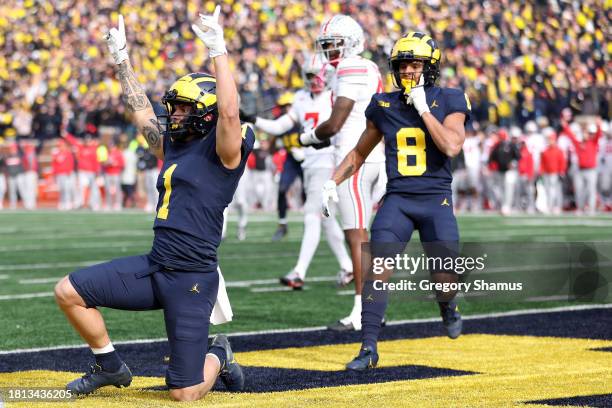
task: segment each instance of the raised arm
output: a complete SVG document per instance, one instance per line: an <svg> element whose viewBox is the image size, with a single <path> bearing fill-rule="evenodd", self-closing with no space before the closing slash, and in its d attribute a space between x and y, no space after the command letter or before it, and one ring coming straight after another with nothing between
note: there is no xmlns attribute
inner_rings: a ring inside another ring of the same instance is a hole
<svg viewBox="0 0 612 408"><path fill-rule="evenodd" d="M123 99L128 109L132 112L133 122L146 140L152 153L160 160L164 159L162 137L158 121L151 104L144 90L138 81L129 60L123 15L119 15L118 24L118 28L111 28L105 36L108 46L110 52L116 65L116 72L121 84L123 92Z"/></svg>
<svg viewBox="0 0 612 408"><path fill-rule="evenodd" d="M216 152L220 160L225 167L231 169L237 168L241 160L242 134L239 113L238 92L230 68L223 33L223 28L218 22L221 7L217 4L213 15L200 15L200 23L203 29L194 24L192 28L197 35L209 49L209 56L213 61L216 79L216 91L218 112L219 116L216 129Z"/></svg>

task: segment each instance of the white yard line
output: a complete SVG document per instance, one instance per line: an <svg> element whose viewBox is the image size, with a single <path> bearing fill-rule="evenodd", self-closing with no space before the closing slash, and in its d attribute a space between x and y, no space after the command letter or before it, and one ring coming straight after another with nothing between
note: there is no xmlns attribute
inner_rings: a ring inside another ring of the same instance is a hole
<svg viewBox="0 0 612 408"><path fill-rule="evenodd" d="M45 297L50 297L54 296L54 292L40 292L36 293L23 294L7 295L0 295L0 300L8 300L23 299L27 299Z"/></svg>
<svg viewBox="0 0 612 408"><path fill-rule="evenodd" d="M10 277L10 275L4 274L0 274L0 280L9 279Z"/></svg>
<svg viewBox="0 0 612 408"><path fill-rule="evenodd" d="M49 278L41 278L27 279L23 279L19 280L19 284L37 284L54 283L60 280L62 278L60 277L51 277Z"/></svg>
<svg viewBox="0 0 612 408"><path fill-rule="evenodd" d="M552 308L528 309L495 313L467 315L462 316L464 320L472 320L486 318L493 318L524 315L572 311L586 310L603 308L608 309L612 309L612 304L595 304L593 305L583 305L556 307ZM303 333L321 330L325 330L326 326L317 326L301 328L281 329L241 332L229 333L229 336L253 336L271 334L280 334ZM71 345L64 345L36 348L10 350L0 351L0 355L6 355L68 349L81 348L85 348L88 346L81 344L75 344ZM393 321L386 322L390 326L405 324L413 324L433 322L440 322L439 316L434 318L412 319ZM145 339L122 341L115 341L112 343L122 345L141 344L166 341L168 338L152 338L150 339Z"/></svg>

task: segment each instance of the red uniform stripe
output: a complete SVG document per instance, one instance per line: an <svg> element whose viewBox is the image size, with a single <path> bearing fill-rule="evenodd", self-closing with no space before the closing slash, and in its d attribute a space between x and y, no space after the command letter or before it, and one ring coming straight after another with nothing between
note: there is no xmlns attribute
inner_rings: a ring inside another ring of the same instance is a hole
<svg viewBox="0 0 612 408"><path fill-rule="evenodd" d="M352 185L358 211L358 228L363 230L363 208L359 191L359 172L364 168L360 168L353 176L353 185Z"/></svg>
<svg viewBox="0 0 612 408"><path fill-rule="evenodd" d="M350 74L367 74L367 68L345 68L347 69L342 69L338 71L337 75L340 76Z"/></svg>

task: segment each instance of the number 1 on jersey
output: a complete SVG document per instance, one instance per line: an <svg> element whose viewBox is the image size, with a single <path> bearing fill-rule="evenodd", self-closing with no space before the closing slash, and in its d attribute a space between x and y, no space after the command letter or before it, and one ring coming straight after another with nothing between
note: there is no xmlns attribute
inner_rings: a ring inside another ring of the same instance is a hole
<svg viewBox="0 0 612 408"><path fill-rule="evenodd" d="M426 170L426 153L425 132L420 128L401 128L396 134L397 148L398 172L404 176L421 176ZM409 165L408 163L408 156L415 156L415 165ZM415 145L408 145L408 139L415 139Z"/></svg>
<svg viewBox="0 0 612 408"><path fill-rule="evenodd" d="M170 196L172 192L172 188L171 181L172 175L178 164L174 164L167 168L163 175L164 183L164 188L165 190L161 207L159 209L156 217L164 220L167 219L169 211L168 208L169 206Z"/></svg>

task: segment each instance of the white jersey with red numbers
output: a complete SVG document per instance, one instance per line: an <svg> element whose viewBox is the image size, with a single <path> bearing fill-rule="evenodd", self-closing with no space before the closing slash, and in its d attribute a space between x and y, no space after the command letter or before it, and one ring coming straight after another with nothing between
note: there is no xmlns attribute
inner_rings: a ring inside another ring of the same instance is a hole
<svg viewBox="0 0 612 408"><path fill-rule="evenodd" d="M296 92L293 103L288 112L288 114L294 122L299 123L305 130L314 128L328 119L331 113L332 105L332 94L330 90L327 90L315 95L307 90L303 89ZM301 165L303 169L314 168L334 168L334 146L316 150L312 147L303 147L304 159Z"/></svg>
<svg viewBox="0 0 612 408"><path fill-rule="evenodd" d="M344 158L355 146L366 127L365 111L371 100L372 95L379 92L383 92L383 83L378 67L371 61L358 56L343 58L337 66L332 80L333 100L340 96L349 98L355 102L354 106L341 129L335 136L334 143L336 147L336 160L339 164ZM381 142L369 155L365 162L381 162L385 161L384 148Z"/></svg>

